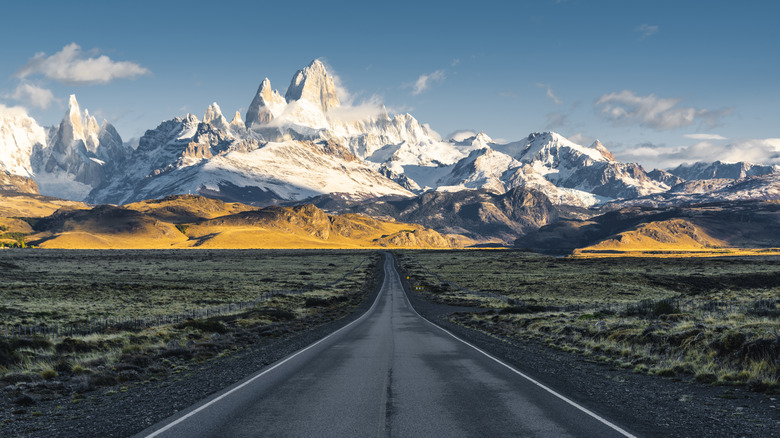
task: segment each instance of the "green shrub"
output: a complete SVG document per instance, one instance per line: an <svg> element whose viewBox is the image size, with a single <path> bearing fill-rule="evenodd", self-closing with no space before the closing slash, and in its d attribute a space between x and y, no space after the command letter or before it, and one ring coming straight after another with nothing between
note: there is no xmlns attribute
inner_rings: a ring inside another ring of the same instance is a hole
<svg viewBox="0 0 780 438"><path fill-rule="evenodd" d="M657 317L658 316L671 314L678 313L677 308L668 301L659 301L653 305L652 310L653 315Z"/></svg>
<svg viewBox="0 0 780 438"><path fill-rule="evenodd" d="M94 345L89 343L82 340L70 338L65 338L59 343L55 346L55 351L60 354L69 353L85 353L90 352L98 348Z"/></svg>
<svg viewBox="0 0 780 438"><path fill-rule="evenodd" d="M0 366L4 367L8 367L15 364L19 363L21 359L13 345L9 342L0 339Z"/></svg>
<svg viewBox="0 0 780 438"><path fill-rule="evenodd" d="M43 379L50 380L58 376L58 373L53 369L47 369L43 371L40 374Z"/></svg>
<svg viewBox="0 0 780 438"><path fill-rule="evenodd" d="M208 333L217 333L222 334L227 333L228 329L221 321L209 319L203 320L199 319L197 320L189 320L179 324L175 326L180 329L188 327L192 328Z"/></svg>
<svg viewBox="0 0 780 438"><path fill-rule="evenodd" d="M329 300L322 298L315 297L311 297L306 299L304 305L306 308L317 307L324 307L328 305L329 301Z"/></svg>

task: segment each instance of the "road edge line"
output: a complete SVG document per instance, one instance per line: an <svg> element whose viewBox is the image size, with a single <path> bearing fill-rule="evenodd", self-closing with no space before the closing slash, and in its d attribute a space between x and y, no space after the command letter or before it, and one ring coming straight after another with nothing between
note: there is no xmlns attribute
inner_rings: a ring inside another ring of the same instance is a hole
<svg viewBox="0 0 780 438"><path fill-rule="evenodd" d="M385 287L384 283L388 275L385 274L381 288L371 307L358 318L341 328L331 333L325 337L301 349L248 379L237 386L196 408L184 415L147 435L134 435L137 436L143 436L147 438L153 438L165 432L202 411L233 393L241 389L298 356L364 319L374 311L378 304L380 298L383 296ZM388 261L386 257L385 263Z"/></svg>
<svg viewBox="0 0 780 438"><path fill-rule="evenodd" d="M443 331L450 336L503 366L537 386L563 401L607 426L619 433L628 438L639 438L601 416L559 393L535 379L531 377L467 341L462 339L446 329L420 315L411 303L407 292L402 283L402 288L404 291L404 297L407 303L414 313L419 317L436 328ZM393 264L393 269L401 282L400 275Z"/></svg>

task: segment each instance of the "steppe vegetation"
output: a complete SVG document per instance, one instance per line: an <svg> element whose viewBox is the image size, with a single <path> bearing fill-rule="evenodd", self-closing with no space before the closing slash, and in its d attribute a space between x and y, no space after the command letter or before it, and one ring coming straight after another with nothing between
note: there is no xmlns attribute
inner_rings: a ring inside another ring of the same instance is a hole
<svg viewBox="0 0 780 438"><path fill-rule="evenodd" d="M428 299L442 303L480 308L451 315L451 321L500 337L512 339L532 339L556 349L582 355L590 359L637 372L722 385L745 384L758 391L780 392L780 257L729 258L638 258L584 259L556 258L520 251L408 252L400 253L399 260L412 285L422 285Z"/></svg>
<svg viewBox="0 0 780 438"><path fill-rule="evenodd" d="M21 414L38 401L68 397L76 404L86 393L103 388L106 394L127 390L134 384L168 378L186 372L194 364L235 352L246 346L261 344L344 316L362 301L373 286L379 253L354 251L276 251L192 250L170 251L35 251L7 250L0 252L0 368L0 386L9 405L0 404L0 412L8 410ZM140 317L175 314L185 310L250 300L273 290L300 292L277 294L247 309L214 317L182 320L178 323L136 328L119 325L86 336L34 337L8 337L6 327L18 324L73 324L101 318Z"/></svg>

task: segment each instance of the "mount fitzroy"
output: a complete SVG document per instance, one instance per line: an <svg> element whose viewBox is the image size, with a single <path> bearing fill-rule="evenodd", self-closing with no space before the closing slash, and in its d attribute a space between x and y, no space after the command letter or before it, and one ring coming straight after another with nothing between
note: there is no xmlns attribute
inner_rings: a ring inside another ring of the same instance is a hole
<svg viewBox="0 0 780 438"><path fill-rule="evenodd" d="M0 174L5 179L30 177L44 195L97 204L123 204L180 194L193 194L256 205L311 202L333 211L351 211L421 223L441 231L462 233L476 239L497 239L505 242L560 218L593 216L586 210L598 207L612 209L633 205L656 206L702 202L780 199L780 167L743 163L699 163L666 171L657 169L647 173L639 164L619 162L598 140L589 146L578 145L553 132L534 133L519 141L499 145L484 133L446 139L408 114L389 114L383 106L367 114L340 103L334 80L317 59L294 75L284 97L263 79L243 119L237 111L229 123L216 102L209 106L201 120L190 114L163 122L141 136L136 149L125 144L110 122L99 123L71 97L66 115L57 127L43 128L27 115L12 108L0 111Z"/></svg>

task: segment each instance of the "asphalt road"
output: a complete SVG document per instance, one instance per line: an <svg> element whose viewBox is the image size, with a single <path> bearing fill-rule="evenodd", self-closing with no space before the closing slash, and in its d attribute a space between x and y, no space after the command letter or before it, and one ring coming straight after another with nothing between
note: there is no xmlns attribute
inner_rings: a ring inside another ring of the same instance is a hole
<svg viewBox="0 0 780 438"><path fill-rule="evenodd" d="M358 320L318 342L274 364L255 375L142 432L138 437L249 437L272 436L329 437L364 437L387 436L408 437L465 436L564 437L571 436L594 437L633 436L628 432L536 382L519 371L491 357L422 318L414 310L406 297L392 260L389 255L385 261L385 274L383 287L371 309Z"/></svg>

